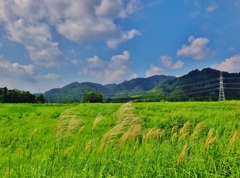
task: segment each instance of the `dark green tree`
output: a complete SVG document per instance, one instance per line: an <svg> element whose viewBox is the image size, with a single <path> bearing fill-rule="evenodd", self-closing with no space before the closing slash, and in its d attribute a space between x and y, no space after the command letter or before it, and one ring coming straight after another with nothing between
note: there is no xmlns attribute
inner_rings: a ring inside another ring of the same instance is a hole
<svg viewBox="0 0 240 178"><path fill-rule="evenodd" d="M3 90L3 95L2 99L3 103L9 103L10 101L10 97L9 96L7 87L4 87Z"/></svg>
<svg viewBox="0 0 240 178"><path fill-rule="evenodd" d="M42 94L40 94L36 99L37 102L40 103L45 103L45 100Z"/></svg>
<svg viewBox="0 0 240 178"><path fill-rule="evenodd" d="M103 101L103 99L102 94L98 93L90 92L88 92L84 94L83 98L83 102L94 103L102 103Z"/></svg>

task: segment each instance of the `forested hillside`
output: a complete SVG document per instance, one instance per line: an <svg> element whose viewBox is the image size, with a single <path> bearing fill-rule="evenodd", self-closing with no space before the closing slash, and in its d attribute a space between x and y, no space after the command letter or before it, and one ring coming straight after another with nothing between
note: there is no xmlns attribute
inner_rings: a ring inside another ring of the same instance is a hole
<svg viewBox="0 0 240 178"><path fill-rule="evenodd" d="M81 83L77 82L72 83L62 88L58 88L52 89L42 94L34 95L27 91L22 91L15 89L0 88L0 103L36 103L53 102L60 103L79 102L83 101L84 94L91 92L102 95L105 102L116 102L139 101L162 101L160 100L169 101L215 101L219 100L220 71L210 68L206 68L202 70L196 69L181 77L166 76L162 75L158 76L154 76L147 78L138 78L123 82L119 84L110 84L104 85L95 83L85 82ZM240 99L240 73L234 73L222 72L222 77L224 92L226 100L233 100Z"/></svg>
<svg viewBox="0 0 240 178"><path fill-rule="evenodd" d="M140 95L145 93L153 88L158 85L166 81L171 80L176 78L172 76L168 76L160 75L158 76L154 76L147 78L138 78L127 81L125 81L119 84L111 84L103 85L95 83L85 82L81 83L77 82L72 83L62 88L58 88L52 89L48 91L43 94L46 101L53 102L78 102L82 100L84 94L91 91L93 92L102 94L105 99L114 98L129 98L134 95Z"/></svg>
<svg viewBox="0 0 240 178"><path fill-rule="evenodd" d="M160 85L155 87L149 92L144 97L154 97L165 100L172 101L200 100L201 101L211 100L215 101L219 99L219 87L220 71L209 68L206 68L202 70L194 70L185 75L170 81L167 81ZM224 87L225 98L228 100L236 99L240 99L240 73L234 73L222 72Z"/></svg>

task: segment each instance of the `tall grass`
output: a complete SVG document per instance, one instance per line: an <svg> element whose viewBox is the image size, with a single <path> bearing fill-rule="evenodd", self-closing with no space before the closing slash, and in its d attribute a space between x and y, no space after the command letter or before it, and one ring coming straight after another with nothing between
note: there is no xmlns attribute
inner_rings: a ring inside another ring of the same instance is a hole
<svg viewBox="0 0 240 178"><path fill-rule="evenodd" d="M240 103L236 101L213 103L144 103L108 104L50 105L0 105L0 124L6 126L0 128L0 177L7 177L240 177L240 133Z"/></svg>

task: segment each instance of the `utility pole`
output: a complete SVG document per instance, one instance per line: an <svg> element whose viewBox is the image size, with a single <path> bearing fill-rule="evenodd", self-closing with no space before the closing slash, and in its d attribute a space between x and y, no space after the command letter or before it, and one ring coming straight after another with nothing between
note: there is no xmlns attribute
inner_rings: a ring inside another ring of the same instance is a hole
<svg viewBox="0 0 240 178"><path fill-rule="evenodd" d="M222 72L220 70L220 77L219 90L219 101L224 101L225 99L224 89L223 82Z"/></svg>

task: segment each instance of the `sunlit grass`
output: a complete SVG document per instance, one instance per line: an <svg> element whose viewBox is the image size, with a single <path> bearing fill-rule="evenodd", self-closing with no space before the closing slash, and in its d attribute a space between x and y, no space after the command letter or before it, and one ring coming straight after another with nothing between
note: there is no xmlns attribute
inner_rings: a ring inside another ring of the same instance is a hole
<svg viewBox="0 0 240 178"><path fill-rule="evenodd" d="M0 177L7 177L240 177L240 149L240 102L235 101L227 102L201 102L171 103L167 102L149 103L105 104L32 105L30 104L0 105Z"/></svg>

